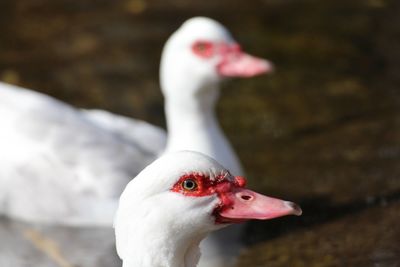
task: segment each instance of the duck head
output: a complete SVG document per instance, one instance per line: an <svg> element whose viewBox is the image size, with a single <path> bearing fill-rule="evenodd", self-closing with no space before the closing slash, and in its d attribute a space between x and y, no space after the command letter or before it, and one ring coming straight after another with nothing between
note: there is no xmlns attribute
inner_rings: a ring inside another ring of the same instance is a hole
<svg viewBox="0 0 400 267"><path fill-rule="evenodd" d="M296 204L262 195L245 188L245 178L232 176L229 172L217 162L209 157L197 152L183 151L167 154L157 160L147 167L134 179L127 186L121 197L115 221L116 241L118 254L124 262L124 267L143 266L141 267L160 266L190 267L196 265L200 255L198 246L200 241L210 232L221 228L232 223L237 223L252 219L270 219L287 215L300 215L302 211Z"/></svg>
<svg viewBox="0 0 400 267"><path fill-rule="evenodd" d="M161 60L160 75L161 87L164 95L167 99L171 98L178 99L187 95L202 95L207 91L215 89L215 85L223 79L229 77L250 77L261 74L271 72L273 68L269 61L249 55L242 50L240 46L233 38L225 27L214 20L204 17L196 17L188 20L169 38L164 47ZM216 97L219 92L214 92L205 94Z"/></svg>

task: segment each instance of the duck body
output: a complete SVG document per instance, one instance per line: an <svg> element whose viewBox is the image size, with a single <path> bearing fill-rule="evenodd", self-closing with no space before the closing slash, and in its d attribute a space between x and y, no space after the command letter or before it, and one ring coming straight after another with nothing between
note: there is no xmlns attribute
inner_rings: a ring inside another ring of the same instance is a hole
<svg viewBox="0 0 400 267"><path fill-rule="evenodd" d="M117 199L126 184L133 177L162 151L165 145L166 136L164 131L147 123L133 120L117 116L112 116L115 123L113 128L107 127L107 118L112 115L98 111L79 110L48 96L8 84L0 83L0 120L2 125L0 143L2 149L0 153L1 168L0 173L0 212L11 216L29 221L78 225L111 225ZM130 135L118 129L123 127L124 122L130 126ZM143 142L143 135L156 140L152 142Z"/></svg>

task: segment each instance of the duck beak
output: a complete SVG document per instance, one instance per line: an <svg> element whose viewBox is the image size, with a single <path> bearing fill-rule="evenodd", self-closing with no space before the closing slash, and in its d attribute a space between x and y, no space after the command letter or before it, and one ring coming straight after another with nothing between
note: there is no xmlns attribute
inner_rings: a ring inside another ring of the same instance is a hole
<svg viewBox="0 0 400 267"><path fill-rule="evenodd" d="M298 216L302 214L301 208L295 203L274 198L266 196L244 188L235 188L233 192L225 193L222 197L222 206L216 210L216 223L236 223L245 221L251 219L267 220L288 215L296 215Z"/></svg>
<svg viewBox="0 0 400 267"><path fill-rule="evenodd" d="M252 77L257 75L264 74L272 72L274 68L272 63L270 61L247 54L241 51L234 51L224 55L221 61L217 66L217 73L223 77Z"/></svg>

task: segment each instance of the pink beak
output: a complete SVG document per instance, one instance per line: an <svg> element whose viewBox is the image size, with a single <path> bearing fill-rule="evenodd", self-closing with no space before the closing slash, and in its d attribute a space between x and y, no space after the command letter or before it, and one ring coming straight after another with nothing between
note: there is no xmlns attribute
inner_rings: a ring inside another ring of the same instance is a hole
<svg viewBox="0 0 400 267"><path fill-rule="evenodd" d="M221 76L226 77L251 77L262 74L272 72L274 68L272 63L264 59L255 57L251 55L245 53L239 50L232 50L223 55L223 59L217 66L217 71Z"/></svg>
<svg viewBox="0 0 400 267"><path fill-rule="evenodd" d="M220 196L222 201L222 205L215 213L218 223L235 223L245 221L251 219L255 219L266 220L288 215L296 215L298 216L302 214L301 208L295 203L265 196L244 188L238 187L231 192L227 192Z"/></svg>

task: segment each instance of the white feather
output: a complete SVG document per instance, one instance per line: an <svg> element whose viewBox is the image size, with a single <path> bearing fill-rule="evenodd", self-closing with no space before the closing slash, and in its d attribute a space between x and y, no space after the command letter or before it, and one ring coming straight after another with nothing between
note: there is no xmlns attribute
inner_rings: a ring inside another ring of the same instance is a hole
<svg viewBox="0 0 400 267"><path fill-rule="evenodd" d="M218 160L235 175L242 175L242 168L236 155L219 125L214 110L219 94L218 84L222 78L216 72L219 56L209 60L200 59L192 53L191 46L195 41L205 40L217 43L234 43L233 39L225 28L216 21L201 16L187 21L173 34L164 47L160 69L161 88L165 97L165 107L168 131L167 146L165 132L157 127L139 121L98 110L79 110L45 95L13 86L0 83L0 188L0 212L18 218L30 221L79 225L110 225L116 206L117 197L122 191L125 185L145 166L153 160L166 147L166 151L192 150L201 152ZM239 236L240 229L230 228L224 232L213 235L202 244L202 250L206 256L202 258L199 266L204 267L231 266L240 248Z"/></svg>
<svg viewBox="0 0 400 267"><path fill-rule="evenodd" d="M109 114L96 111L81 111L45 95L6 84L0 82L0 120L2 127L0 134L0 160L2 168L0 168L0 204L1 212L24 220L50 223L111 225L117 198L127 183L144 167L152 161L162 150L165 133L160 129L147 123L131 120L129 127L125 117L115 117L116 124L107 128ZM158 142L142 142L146 133ZM124 133L125 129L131 129L130 133Z"/></svg>
<svg viewBox="0 0 400 267"><path fill-rule="evenodd" d="M207 174L212 173L228 173L225 169L213 159L196 152L185 151L165 155L147 167L133 180L129 183L121 196L120 203L115 220L116 244L118 253L124 263L123 267L131 267L135 266L148 267L158 266L163 267L195 267L199 257L199 243L208 233L223 227L216 224L211 214L220 201L216 195L204 197L189 197L169 191L182 175L191 172Z"/></svg>

